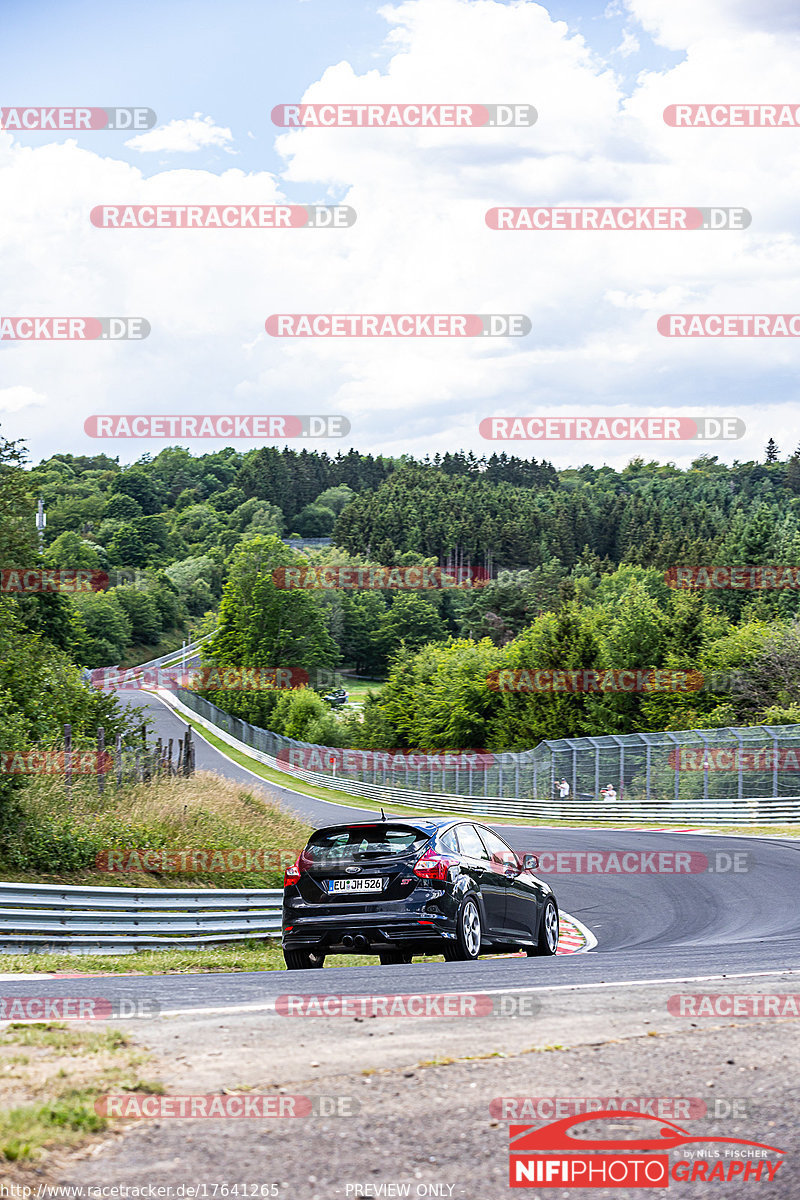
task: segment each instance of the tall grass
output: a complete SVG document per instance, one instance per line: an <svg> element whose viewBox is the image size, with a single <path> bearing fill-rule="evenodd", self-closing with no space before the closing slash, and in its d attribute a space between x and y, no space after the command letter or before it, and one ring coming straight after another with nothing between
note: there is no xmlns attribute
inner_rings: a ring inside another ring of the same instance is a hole
<svg viewBox="0 0 800 1200"><path fill-rule="evenodd" d="M188 850L239 849L298 852L307 839L311 829L279 803L266 788L240 784L209 772L200 772L190 777L162 777L117 788L109 785L103 798L98 796L94 779L75 779L68 798L63 779L43 777L30 781L0 812L0 876L19 882L26 876L86 884L144 886L272 887L282 885L282 867L278 864L259 871L215 873L161 871L109 872L98 866L98 858L113 850L148 849Z"/></svg>

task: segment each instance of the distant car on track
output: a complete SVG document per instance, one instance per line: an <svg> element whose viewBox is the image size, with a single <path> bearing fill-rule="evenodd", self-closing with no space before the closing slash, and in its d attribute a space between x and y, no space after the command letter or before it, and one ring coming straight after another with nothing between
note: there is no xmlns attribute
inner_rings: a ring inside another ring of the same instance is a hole
<svg viewBox="0 0 800 1200"><path fill-rule="evenodd" d="M518 856L496 832L474 821L383 818L373 823L339 825L316 830L293 866L285 872L283 904L283 952L288 969L321 968L328 954L375 954L385 964L410 962L413 954L443 954L447 960L475 960L479 955L525 950L529 956L556 954L560 919L552 887L532 873L539 865L536 855Z"/></svg>

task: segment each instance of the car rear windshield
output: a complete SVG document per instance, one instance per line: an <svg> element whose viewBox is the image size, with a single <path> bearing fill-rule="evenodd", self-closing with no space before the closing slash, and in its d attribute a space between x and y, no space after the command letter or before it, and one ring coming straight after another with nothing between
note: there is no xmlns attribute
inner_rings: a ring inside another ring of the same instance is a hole
<svg viewBox="0 0 800 1200"><path fill-rule="evenodd" d="M429 835L414 828L379 824L371 826L364 826L318 832L312 836L303 855L314 865L325 865L343 862L351 862L413 854L421 850L429 839Z"/></svg>

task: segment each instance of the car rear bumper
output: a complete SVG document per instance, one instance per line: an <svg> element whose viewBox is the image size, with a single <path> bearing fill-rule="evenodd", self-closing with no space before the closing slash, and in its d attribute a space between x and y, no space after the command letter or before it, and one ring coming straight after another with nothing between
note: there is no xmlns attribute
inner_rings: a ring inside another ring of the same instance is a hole
<svg viewBox="0 0 800 1200"><path fill-rule="evenodd" d="M293 912L285 913L282 943L285 948L316 947L335 953L367 953L395 947L407 948L436 946L455 937L455 921L444 914L429 914L421 919L405 914L337 914L330 916L302 915ZM343 942L342 938L359 939L359 945L350 945ZM366 938L366 945L360 940Z"/></svg>

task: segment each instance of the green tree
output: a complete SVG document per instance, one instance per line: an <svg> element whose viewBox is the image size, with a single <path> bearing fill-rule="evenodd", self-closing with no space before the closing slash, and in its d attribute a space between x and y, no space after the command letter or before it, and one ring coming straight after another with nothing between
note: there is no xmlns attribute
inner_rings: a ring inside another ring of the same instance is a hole
<svg viewBox="0 0 800 1200"><path fill-rule="evenodd" d="M125 522L112 535L108 544L108 553L110 562L117 566L142 567L147 564L149 556L149 547L135 523Z"/></svg>
<svg viewBox="0 0 800 1200"><path fill-rule="evenodd" d="M0 567L23 567L31 565L36 559L38 552L34 520L35 506L30 490L30 482L21 464L26 460L21 441L12 442L0 437Z"/></svg>
<svg viewBox="0 0 800 1200"><path fill-rule="evenodd" d="M130 724L119 707L115 697L87 686L82 680L79 670L66 654L38 635L31 633L21 621L16 601L0 597L0 751L24 750L33 747L44 749L62 744L64 723L72 724L73 741L76 747L90 745L100 724L105 728L107 743L112 743L117 732L127 732ZM0 802L6 803L24 778L0 774ZM3 822L0 818L0 844L3 836Z"/></svg>
<svg viewBox="0 0 800 1200"><path fill-rule="evenodd" d="M337 486L328 488L317 497L314 503L331 510L338 516L346 506L356 498L356 492L344 483Z"/></svg>
<svg viewBox="0 0 800 1200"><path fill-rule="evenodd" d="M439 614L436 601L418 592L399 592L392 597L391 604L381 619L378 634L379 643L387 656L402 647L413 652L430 642L443 641L447 636L447 630Z"/></svg>
<svg viewBox="0 0 800 1200"><path fill-rule="evenodd" d="M341 648L343 660L353 665L359 674L377 674L385 669L386 657L380 641L381 622L387 612L387 604L381 592L365 590L351 593L342 592L340 598L343 615L343 626Z"/></svg>
<svg viewBox="0 0 800 1200"><path fill-rule="evenodd" d="M100 555L96 546L82 538L76 532L66 531L58 536L48 548L44 555L44 561L49 566L62 569L88 569L99 568L101 560Z"/></svg>
<svg viewBox="0 0 800 1200"><path fill-rule="evenodd" d="M117 602L127 617L131 627L131 639L133 643L157 644L162 634L162 623L160 614L154 598L145 591L134 587L115 587L110 594Z"/></svg>
<svg viewBox="0 0 800 1200"><path fill-rule="evenodd" d="M157 513L161 511L165 497L164 489L157 477L151 470L139 465L127 468L114 477L111 487L113 494L121 494L131 497L140 505L142 512L148 515Z"/></svg>
<svg viewBox="0 0 800 1200"><path fill-rule="evenodd" d="M334 510L319 503L313 503L305 506L297 516L294 523L296 528L302 537L310 538L327 537L332 533L336 517Z"/></svg>
<svg viewBox="0 0 800 1200"><path fill-rule="evenodd" d="M132 496L122 493L114 493L109 499L103 512L104 519L132 520L143 515L142 505Z"/></svg>
<svg viewBox="0 0 800 1200"><path fill-rule="evenodd" d="M274 536L256 536L241 543L234 552L220 607L218 630L212 642L210 655L219 665L314 669L319 667L330 668L336 665L338 655L336 647L327 630L320 602L312 591L281 587L272 573L288 567L303 567L307 562Z"/></svg>
<svg viewBox="0 0 800 1200"><path fill-rule="evenodd" d="M131 623L124 609L117 598L114 590L109 592L83 593L75 595L72 600L76 613L76 657L85 667L93 668L118 664L131 642L132 634Z"/></svg>

